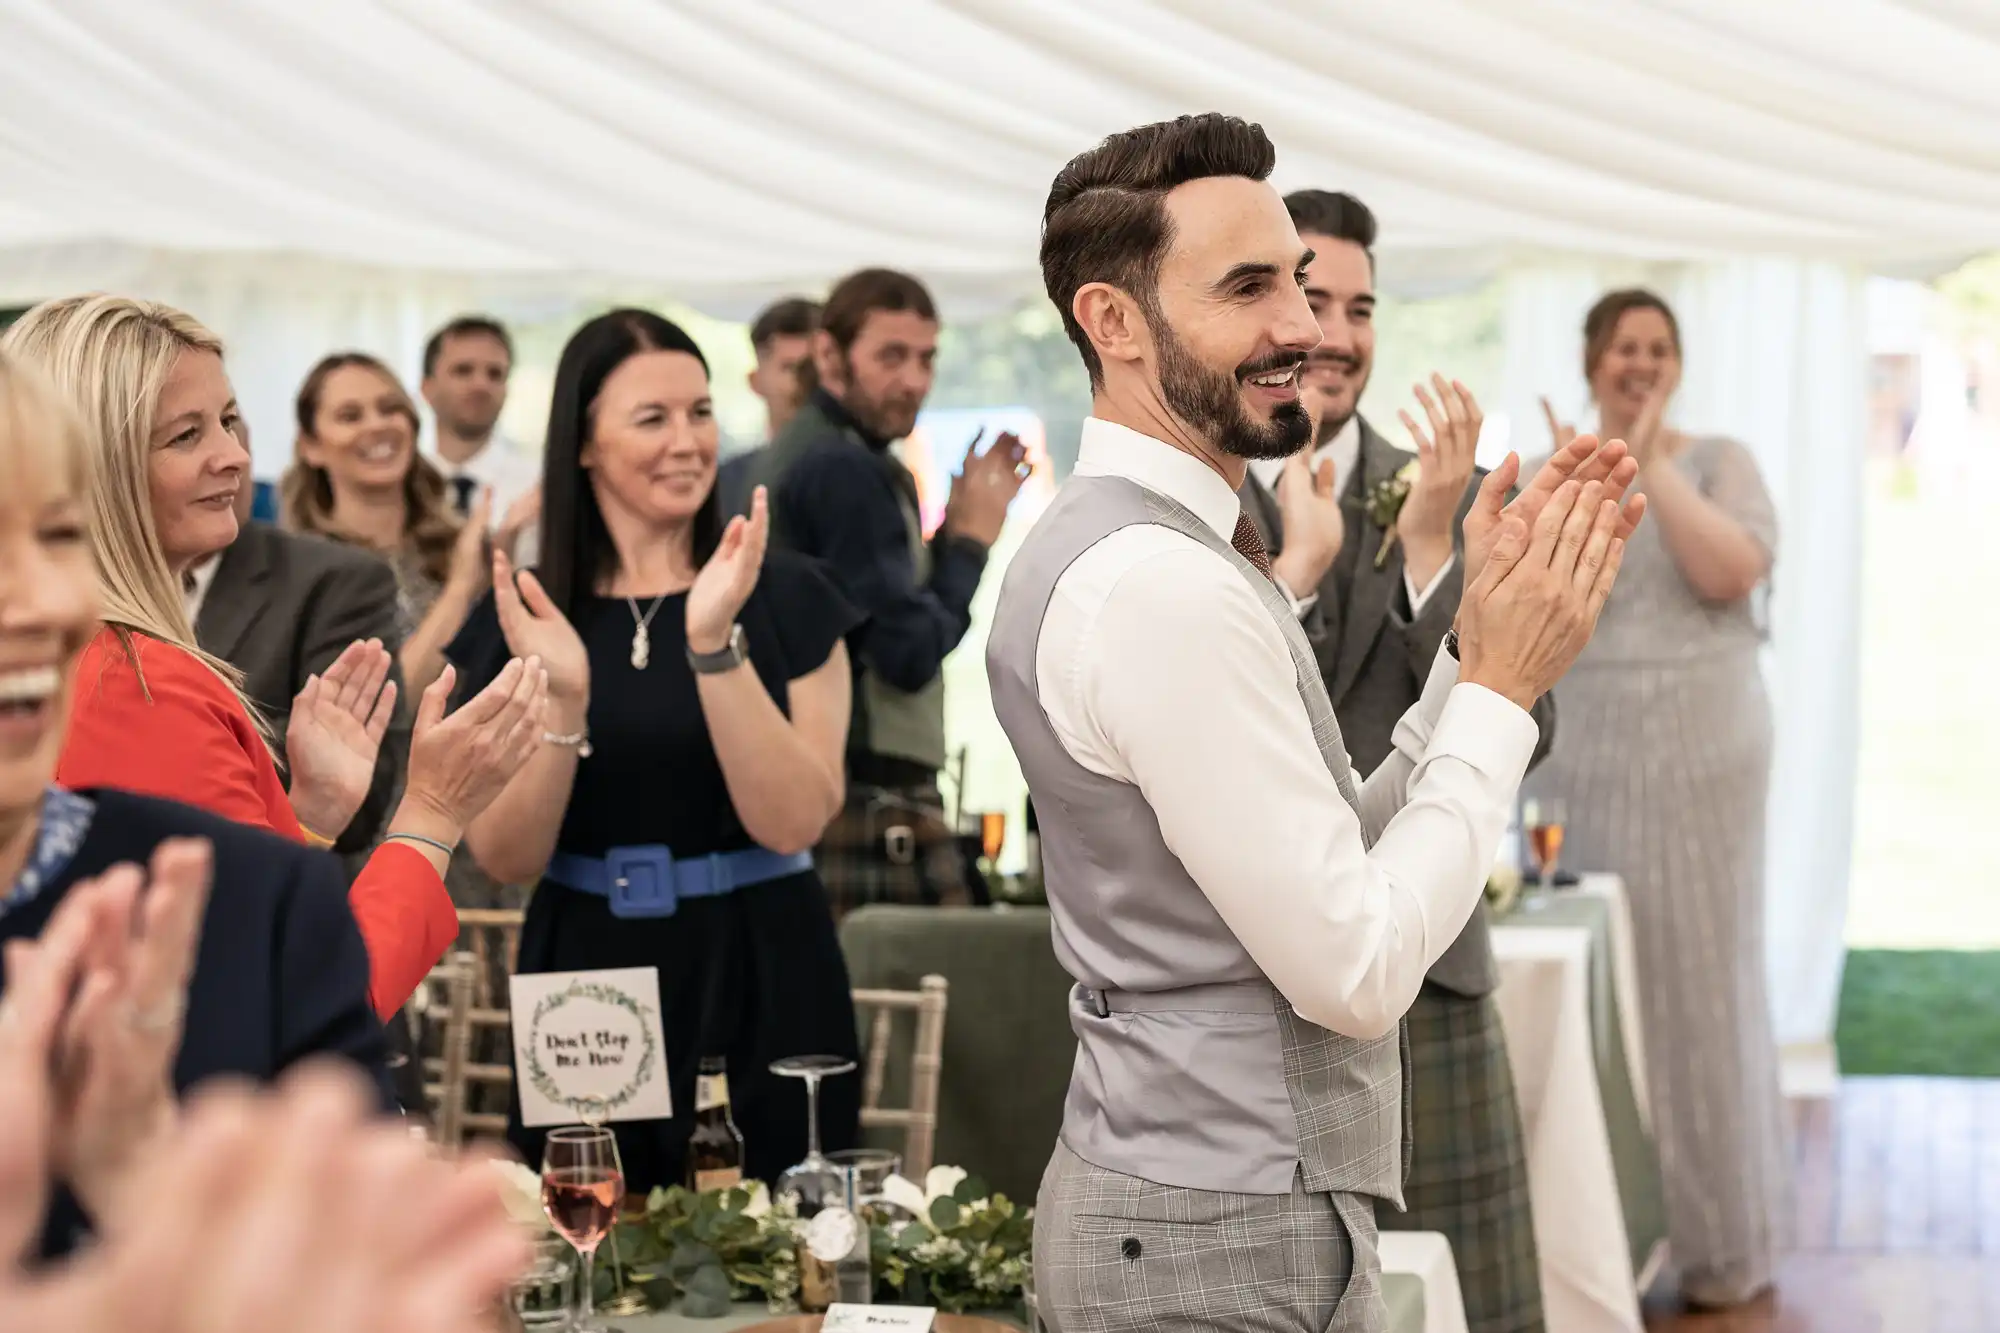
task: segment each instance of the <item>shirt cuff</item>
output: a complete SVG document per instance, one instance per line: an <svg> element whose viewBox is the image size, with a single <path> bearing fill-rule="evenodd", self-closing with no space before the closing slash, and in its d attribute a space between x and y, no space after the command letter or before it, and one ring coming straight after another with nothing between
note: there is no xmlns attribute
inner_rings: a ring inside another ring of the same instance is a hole
<svg viewBox="0 0 2000 1333"><path fill-rule="evenodd" d="M1509 788L1517 788L1524 777L1540 734L1531 714L1495 692L1477 684L1461 683L1452 686L1426 752L1427 762L1450 754Z"/></svg>
<svg viewBox="0 0 2000 1333"><path fill-rule="evenodd" d="M1441 585L1454 566L1458 557L1455 550L1440 567L1426 587L1420 591L1415 587L1406 563L1403 573L1405 588L1409 603L1411 619L1415 621L1422 613L1425 605Z"/></svg>
<svg viewBox="0 0 2000 1333"><path fill-rule="evenodd" d="M1314 593L1302 598L1297 596L1282 577L1274 573L1271 579L1280 592L1285 597L1295 619L1302 618L1309 613L1318 600L1318 594Z"/></svg>

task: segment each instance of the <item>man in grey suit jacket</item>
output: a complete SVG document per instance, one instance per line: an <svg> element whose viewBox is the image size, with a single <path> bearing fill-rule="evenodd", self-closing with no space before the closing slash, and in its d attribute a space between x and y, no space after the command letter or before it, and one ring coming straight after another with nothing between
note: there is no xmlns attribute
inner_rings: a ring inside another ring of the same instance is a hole
<svg viewBox="0 0 2000 1333"><path fill-rule="evenodd" d="M1294 225L1315 256L1307 275L1307 297L1321 324L1323 343L1311 354L1301 388L1317 423L1312 460L1252 466L1240 494L1279 568L1285 558L1286 514L1310 530L1310 553L1284 566L1307 586L1289 587L1357 771L1370 772L1391 753L1394 726L1421 694L1425 677L1460 605L1463 586L1458 537L1483 475L1471 464L1481 420L1469 393L1438 378L1417 400L1424 424L1404 412L1405 425L1430 441L1423 461L1429 492L1416 482L1396 517L1382 523L1389 502L1373 503L1419 456L1388 441L1357 413L1373 361L1373 216L1357 199L1324 191L1297 191L1286 198ZM1382 1229L1437 1230L1451 1239L1472 1333L1519 1333L1542 1328L1542 1304L1520 1117L1498 1013L1491 996L1498 979L1483 904L1428 976L1408 1019L1413 1145L1404 1213L1377 1207ZM1545 693L1531 712L1541 732L1532 763L1546 756L1553 737L1554 704ZM1327 496L1323 471L1335 473Z"/></svg>
<svg viewBox="0 0 2000 1333"><path fill-rule="evenodd" d="M247 519L248 486L241 491L238 539L194 576L193 611L198 644L244 672L247 690L283 737L295 696L312 674L322 673L355 639L380 639L393 656L401 644L396 630L397 586L389 565L371 553L315 537L293 534ZM334 845L353 873L375 846L397 799L408 756L413 701L402 700L380 750L374 782L360 809ZM392 662L392 679L400 679Z"/></svg>

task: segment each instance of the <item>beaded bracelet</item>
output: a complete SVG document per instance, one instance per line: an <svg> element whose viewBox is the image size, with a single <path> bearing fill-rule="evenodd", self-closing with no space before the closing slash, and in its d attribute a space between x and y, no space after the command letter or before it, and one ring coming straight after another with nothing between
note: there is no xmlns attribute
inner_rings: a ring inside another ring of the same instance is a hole
<svg viewBox="0 0 2000 1333"><path fill-rule="evenodd" d="M448 857L454 854L454 847L444 842L419 834L403 832L392 832L384 836L384 841L399 840L422 844L441 851Z"/></svg>

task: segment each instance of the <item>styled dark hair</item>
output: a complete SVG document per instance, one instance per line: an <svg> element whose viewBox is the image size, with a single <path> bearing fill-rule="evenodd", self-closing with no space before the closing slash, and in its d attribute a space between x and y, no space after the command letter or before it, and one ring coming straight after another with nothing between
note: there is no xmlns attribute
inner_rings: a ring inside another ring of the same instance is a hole
<svg viewBox="0 0 2000 1333"><path fill-rule="evenodd" d="M1589 379L1612 343L1618 324L1625 314L1635 310L1654 310L1661 314L1667 323L1676 358L1682 356L1681 334L1676 316L1663 298L1644 288L1628 288L1608 292L1595 303L1586 315L1583 327L1584 347L1583 361L1585 378Z"/></svg>
<svg viewBox="0 0 2000 1333"><path fill-rule="evenodd" d="M773 303L758 314L750 328L750 339L754 350L762 354L776 338L784 336L796 337L810 335L821 325L821 307L819 303L803 297L788 297Z"/></svg>
<svg viewBox="0 0 2000 1333"><path fill-rule="evenodd" d="M1193 180L1230 175L1266 181L1275 166L1275 149L1260 125L1217 113L1185 116L1114 134L1069 162L1054 178L1045 206L1040 255L1045 288L1085 364L1094 388L1102 383L1102 363L1072 311L1075 294L1085 284L1104 281L1130 294L1151 315L1156 315L1158 270L1172 236L1172 225L1162 200L1170 190Z"/></svg>
<svg viewBox="0 0 2000 1333"><path fill-rule="evenodd" d="M356 366L374 372L393 389L398 413L409 420L413 442L420 436L419 416L395 372L379 359L365 352L347 351L326 355L309 371L295 398L296 435L293 462L280 479L281 515L284 526L291 531L330 537L354 544L367 544L333 520L335 498L329 472L306 461L303 442L317 437L316 425L326 384L336 371ZM449 503L444 476L420 450L415 450L403 486L407 515L405 542L415 551L420 568L440 585L447 580L461 523Z"/></svg>
<svg viewBox="0 0 2000 1333"><path fill-rule="evenodd" d="M564 347L556 370L545 442L539 577L553 602L568 617L599 579L616 568L616 552L579 458L591 436L596 401L608 376L629 358L644 351L683 351L700 361L706 374L709 365L697 344L680 326L650 311L624 307L593 318L576 331ZM723 523L719 499L713 485L692 523L693 558L697 566L705 563L719 544Z"/></svg>
<svg viewBox="0 0 2000 1333"><path fill-rule="evenodd" d="M1371 210L1355 197L1346 193L1306 188L1286 195L1284 201L1296 230L1302 234L1312 233L1355 244L1367 254L1372 267L1374 260L1373 251L1377 236L1377 221Z"/></svg>
<svg viewBox="0 0 2000 1333"><path fill-rule="evenodd" d="M489 336L500 342L511 366L515 358L514 346L510 335L504 325L489 317L481 315L466 315L455 318L431 335L425 346L422 364L423 377L428 378L435 374L437 364L447 340L456 336L476 335Z"/></svg>
<svg viewBox="0 0 2000 1333"><path fill-rule="evenodd" d="M834 286L820 311L820 325L843 351L852 347L869 314L877 311L913 313L926 320L937 322L938 316L931 295L919 279L903 272L885 268L868 268L847 275Z"/></svg>

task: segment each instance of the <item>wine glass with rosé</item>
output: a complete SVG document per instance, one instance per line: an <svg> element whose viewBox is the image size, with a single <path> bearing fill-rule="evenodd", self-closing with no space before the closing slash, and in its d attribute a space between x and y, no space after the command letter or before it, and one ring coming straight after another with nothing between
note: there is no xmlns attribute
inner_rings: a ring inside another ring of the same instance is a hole
<svg viewBox="0 0 2000 1333"><path fill-rule="evenodd" d="M542 1174L542 1206L552 1226L573 1246L579 1256L576 1313L570 1326L574 1333L606 1333L605 1326L596 1320L594 1306L593 1261L596 1248L612 1230L624 1193L624 1177L613 1130L601 1125L555 1129L546 1136Z"/></svg>

